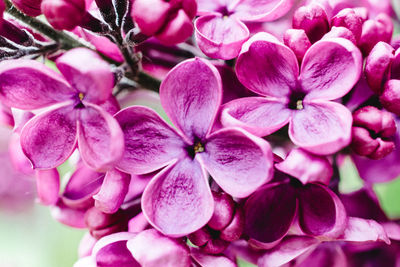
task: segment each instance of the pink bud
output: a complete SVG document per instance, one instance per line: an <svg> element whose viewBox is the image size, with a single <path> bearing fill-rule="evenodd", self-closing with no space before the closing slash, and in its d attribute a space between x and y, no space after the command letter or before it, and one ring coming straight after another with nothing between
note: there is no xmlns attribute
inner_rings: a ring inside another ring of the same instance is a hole
<svg viewBox="0 0 400 267"><path fill-rule="evenodd" d="M12 0L12 3L20 10L24 13L30 16L37 16L41 14L41 8L40 8L42 0Z"/></svg>
<svg viewBox="0 0 400 267"><path fill-rule="evenodd" d="M359 42L359 46L362 51L364 55L368 55L374 46L380 41L387 42L385 43L390 43L393 32L393 23L391 19L388 15L382 13L377 16L374 20L368 20L364 22L362 29L362 33Z"/></svg>
<svg viewBox="0 0 400 267"><path fill-rule="evenodd" d="M393 79L388 81L385 85L384 90L381 96L380 97L380 101L384 108L391 112L392 112L398 116L400 116L400 80L397 80Z"/></svg>
<svg viewBox="0 0 400 267"><path fill-rule="evenodd" d="M244 228L244 214L242 209L238 206L231 222L226 228L221 231L220 236L221 239L232 242L238 240L241 236L243 232Z"/></svg>
<svg viewBox="0 0 400 267"><path fill-rule="evenodd" d="M310 5L303 6L296 10L293 17L293 28L298 29L303 29L306 33L312 44L322 38L323 35L329 31L329 23L328 18L326 12L323 7L314 3L308 4Z"/></svg>
<svg viewBox="0 0 400 267"><path fill-rule="evenodd" d="M288 29L285 33L283 38L284 40L285 45L292 49L296 56L299 62L301 62L306 52L311 45L311 44L304 30L300 29Z"/></svg>
<svg viewBox="0 0 400 267"><path fill-rule="evenodd" d="M120 210L113 214L107 214L100 211L97 208L93 207L86 212L85 217L85 222L92 236L98 239L102 237L113 233L122 231L126 231L128 227L127 224L127 220L125 215L122 210Z"/></svg>
<svg viewBox="0 0 400 267"><path fill-rule="evenodd" d="M81 23L84 16L86 12L85 5L85 0L43 0L41 5L41 9L43 13L46 17L48 21L55 29L62 30L72 30Z"/></svg>
<svg viewBox="0 0 400 267"><path fill-rule="evenodd" d="M202 251L206 253L213 254L219 254L223 252L228 246L230 243L230 242L220 239L212 239L208 241L208 242L205 246L201 247Z"/></svg>
<svg viewBox="0 0 400 267"><path fill-rule="evenodd" d="M396 132L396 125L393 116L389 112L381 110L371 106L366 106L356 111L353 115L352 142L351 146L355 153L373 159L382 159L393 151L395 146L392 138Z"/></svg>
<svg viewBox="0 0 400 267"><path fill-rule="evenodd" d="M188 236L189 239L194 245L199 246L203 246L212 238L209 231L207 227L204 227L200 229L193 233Z"/></svg>
<svg viewBox="0 0 400 267"><path fill-rule="evenodd" d="M322 39L335 38L343 38L347 39L352 42L352 43L357 44L356 38L355 37L353 33L348 29L344 27L339 27L333 26L330 31L326 34L324 35Z"/></svg>
<svg viewBox="0 0 400 267"><path fill-rule="evenodd" d="M347 8L342 10L336 15L331 19L331 26L342 27L344 27L350 30L353 34L357 41L358 40L359 40L361 36L363 21L362 17L358 14L353 9Z"/></svg>
<svg viewBox="0 0 400 267"><path fill-rule="evenodd" d="M214 212L212 217L208 223L209 227L215 230L220 230L224 228L231 222L234 210L234 202L231 196L227 194L223 193L217 193L213 192L214 202Z"/></svg>

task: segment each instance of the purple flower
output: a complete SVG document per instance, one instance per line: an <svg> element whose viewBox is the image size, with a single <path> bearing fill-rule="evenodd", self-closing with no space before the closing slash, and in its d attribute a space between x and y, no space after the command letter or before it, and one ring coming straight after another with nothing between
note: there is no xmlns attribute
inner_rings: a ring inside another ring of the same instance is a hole
<svg viewBox="0 0 400 267"><path fill-rule="evenodd" d="M335 38L318 41L307 50L302 63L300 75L297 58L292 50L282 44L273 36L265 33L259 33L252 37L243 47L237 61L236 70L238 78L247 88L264 97L252 97L237 99L226 104L223 111L221 120L224 125L232 125L239 126L258 136L265 136L274 132L289 123L289 136L293 143L307 150L317 154L329 154L337 151L349 144L351 137L352 116L350 111L341 104L331 101L345 95L356 83L361 75L362 59L360 51L348 40L341 38Z"/></svg>
<svg viewBox="0 0 400 267"><path fill-rule="evenodd" d="M243 22L258 21L272 21L282 16L290 9L293 4L291 0L274 0L270 1L240 0L236 1L230 0L200 0L198 3L198 14L200 17L195 21L196 36L197 42L201 50L208 56L213 58L228 59L235 58L238 54L242 45L250 36L249 30Z"/></svg>
<svg viewBox="0 0 400 267"><path fill-rule="evenodd" d="M86 13L85 0L42 0L41 5L41 10L50 24L57 30L72 30L81 23Z"/></svg>
<svg viewBox="0 0 400 267"><path fill-rule="evenodd" d="M71 154L77 146L85 163L93 169L102 170L109 170L121 156L124 148L123 134L117 122L107 111L113 104L110 98L114 83L114 77L109 65L103 61L97 54L86 49L79 48L70 51L62 56L57 61L57 66L64 77L39 62L31 60L16 60L4 61L0 63L0 98L5 105L25 110L32 110L47 107L51 107L30 120L23 128L21 134L21 145L24 152L31 162L34 168L41 169L50 169L62 164ZM110 106L104 108L98 105Z"/></svg>
<svg viewBox="0 0 400 267"><path fill-rule="evenodd" d="M246 197L271 178L272 164L272 153L267 142L238 128L227 128L210 133L222 99L221 78L215 67L203 59L195 58L179 64L167 75L160 88L161 103L168 116L177 128L177 131L163 121L155 112L146 107L136 106L125 109L115 115L125 135L126 150L117 167L126 172L140 174L149 173L167 166L150 181L142 196L142 206L144 214L155 228L170 236L183 236L197 230L206 224L212 216L214 205L208 179L208 172L223 190L235 197Z"/></svg>

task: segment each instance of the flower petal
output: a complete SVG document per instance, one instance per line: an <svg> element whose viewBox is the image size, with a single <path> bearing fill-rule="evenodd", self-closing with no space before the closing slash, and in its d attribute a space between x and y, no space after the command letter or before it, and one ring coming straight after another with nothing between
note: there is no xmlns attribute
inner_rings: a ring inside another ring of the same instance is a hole
<svg viewBox="0 0 400 267"><path fill-rule="evenodd" d="M149 229L138 234L133 238L127 242L127 247L128 249L141 266L152 267L164 266L167 267L187 267L191 266L191 261L189 255L189 249L183 242L164 236L154 229Z"/></svg>
<svg viewBox="0 0 400 267"><path fill-rule="evenodd" d="M46 205L52 205L56 204L59 196L60 184L60 179L59 174L56 168L48 170L37 171L36 174L37 193L41 204Z"/></svg>
<svg viewBox="0 0 400 267"><path fill-rule="evenodd" d="M349 217L347 225L343 234L337 239L341 240L355 242L366 242L370 241L374 242L379 241L383 241L388 244L390 244L390 240L387 235L382 225L373 220L368 220L360 218L353 217Z"/></svg>
<svg viewBox="0 0 400 267"><path fill-rule="evenodd" d="M195 155L200 158L207 170L220 187L226 192L234 197L244 198L252 193L262 185L272 179L272 154L270 146L265 140L251 135L239 128L230 128L220 130L212 134L207 140L205 147L205 152Z"/></svg>
<svg viewBox="0 0 400 267"><path fill-rule="evenodd" d="M185 158L165 169L153 178L145 190L142 197L142 209L146 217L152 226L166 235L173 237L179 237L184 236L197 230L204 226L210 219L213 213L214 203L208 183L205 171L197 161Z"/></svg>
<svg viewBox="0 0 400 267"><path fill-rule="evenodd" d="M103 183L99 192L92 197L95 199L95 204L96 208L105 213L115 213L120 207L124 200L129 188L130 179L130 175L119 171L114 168L106 173Z"/></svg>
<svg viewBox="0 0 400 267"><path fill-rule="evenodd" d="M357 47L351 41L341 38L331 38L319 41L312 45L305 54L301 68L300 81L303 90L308 93L305 99L308 100L314 99L325 100L332 100L343 96L352 89L359 79L362 71L363 61L361 53Z"/></svg>
<svg viewBox="0 0 400 267"><path fill-rule="evenodd" d="M42 169L49 169L54 168L62 164L72 153L75 148L77 131L76 120L76 115L71 105L68 104L58 108L50 110L36 116L27 122L23 128L21 134L21 146L25 154L32 164L33 168Z"/></svg>
<svg viewBox="0 0 400 267"><path fill-rule="evenodd" d="M349 144L351 140L351 136L352 116L350 111L342 105L334 102L321 101L319 102L315 101L308 104L304 104L304 109L293 112L293 117L289 125L289 135L292 142L306 150L316 154L323 155L334 153Z"/></svg>
<svg viewBox="0 0 400 267"><path fill-rule="evenodd" d="M78 209L71 208L67 206L61 201L59 201L56 206L51 207L51 214L53 218L66 225L71 227L83 229L87 227L85 223L85 214L86 210Z"/></svg>
<svg viewBox="0 0 400 267"><path fill-rule="evenodd" d="M90 102L98 104L105 102L111 95L114 84L114 77L109 64L102 60L100 56L95 52L85 48L76 48L69 51L57 59L56 63L58 68L73 88L77 89L80 92L84 93L84 100Z"/></svg>
<svg viewBox="0 0 400 267"><path fill-rule="evenodd" d="M327 187L317 184L307 184L306 186L301 188L299 192L299 223L301 228L306 234L315 236L336 237L342 234L347 224L347 217L345 209L339 198Z"/></svg>
<svg viewBox="0 0 400 267"><path fill-rule="evenodd" d="M234 17L226 17L219 14L211 14L213 15L201 16L195 22L195 31L197 43L203 53L212 58L222 59L227 60L235 58L239 53L243 43L249 38L250 33L246 25Z"/></svg>
<svg viewBox="0 0 400 267"><path fill-rule="evenodd" d="M199 249L197 248L192 247L191 250L191 255L196 262L202 267L216 267L214 266L223 267L234 267L238 266L235 263L225 256L221 255L212 255L204 253Z"/></svg>
<svg viewBox="0 0 400 267"><path fill-rule="evenodd" d="M83 161L91 168L98 171L105 171L110 169L121 159L124 149L124 138L123 133L117 121L107 112L96 105L85 103L86 107L80 110L79 114L78 145Z"/></svg>
<svg viewBox="0 0 400 267"><path fill-rule="evenodd" d="M297 202L296 195L292 187L287 184L269 184L263 187L250 196L245 205L245 232L250 238L262 243L271 243L279 240L287 234L296 214L297 206Z"/></svg>
<svg viewBox="0 0 400 267"><path fill-rule="evenodd" d="M168 116L176 127L186 136L189 142L194 142L196 138L201 140L204 139L211 129L222 100L222 83L221 78L216 68L207 61L199 58L193 58L185 61L179 64L170 71L160 87L160 96L162 105Z"/></svg>
<svg viewBox="0 0 400 267"><path fill-rule="evenodd" d="M292 111L286 107L285 103L277 100L269 99L262 97L247 97L234 100L222 106L223 109L221 117L222 124L226 126L238 126L258 136L266 136L278 130L288 123L292 113Z"/></svg>
<svg viewBox="0 0 400 267"><path fill-rule="evenodd" d="M239 0L234 9L234 16L241 20L248 21L260 21L260 22L276 20L286 14L291 8L293 4L294 0Z"/></svg>
<svg viewBox="0 0 400 267"><path fill-rule="evenodd" d="M147 107L138 106L134 106L125 109L114 116L122 128L124 135L126 147L122 158L118 163L118 168L130 173L141 174L153 172L167 165L172 161L180 157L185 152L184 148L185 144L181 136L178 135L175 130L171 127L155 112Z"/></svg>
<svg viewBox="0 0 400 267"><path fill-rule="evenodd" d="M296 88L297 78L299 71L297 59L293 51L281 43L272 35L265 33L257 33L244 44L238 58L236 65L236 71L238 78L242 84L252 91L265 96L282 98L286 98L292 89Z"/></svg>
<svg viewBox="0 0 400 267"><path fill-rule="evenodd" d="M41 108L60 102L64 101L72 97L77 92L70 87L62 76L39 62L32 60L20 60L7 60L0 63L0 99L2 103L8 106L26 110L31 110Z"/></svg>

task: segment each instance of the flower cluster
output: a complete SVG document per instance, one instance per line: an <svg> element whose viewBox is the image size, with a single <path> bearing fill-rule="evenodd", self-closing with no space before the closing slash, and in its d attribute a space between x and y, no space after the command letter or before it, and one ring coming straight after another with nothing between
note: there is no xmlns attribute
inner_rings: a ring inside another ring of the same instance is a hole
<svg viewBox="0 0 400 267"><path fill-rule="evenodd" d="M264 267L271 266L396 266L400 264L400 223L383 212L374 190L374 184L393 180L400 175L400 46L396 29L400 21L389 1L366 1L222 0L0 0L0 123L14 130L5 140L7 168L20 175L35 176L39 202L50 207L54 219L71 227L88 229L79 249L80 258L75 267L102 266L236 266L239 259ZM354 163L364 183L357 191L345 192L339 185L348 177L341 171L346 160Z"/></svg>

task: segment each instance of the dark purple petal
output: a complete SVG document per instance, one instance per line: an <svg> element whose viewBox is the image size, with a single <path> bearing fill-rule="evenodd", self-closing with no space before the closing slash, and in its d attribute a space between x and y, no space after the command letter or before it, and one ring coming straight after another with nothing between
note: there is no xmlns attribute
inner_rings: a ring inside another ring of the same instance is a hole
<svg viewBox="0 0 400 267"><path fill-rule="evenodd" d="M282 44L272 35L265 33L258 33L249 39L243 46L236 64L236 71L238 78L248 89L261 95L280 98L286 98L291 90L296 87L299 70L297 59L292 50Z"/></svg>
<svg viewBox="0 0 400 267"><path fill-rule="evenodd" d="M297 206L297 201L295 192L292 187L287 184L269 184L256 192L250 196L245 205L245 232L250 238L263 243L271 243L280 240L287 234L296 214Z"/></svg>
<svg viewBox="0 0 400 267"><path fill-rule="evenodd" d="M170 267L187 267L191 266L191 261L189 255L189 250L185 243L181 241L166 237L153 228L149 230L146 230L138 234L127 242L127 247L133 256L141 266L152 267L157 267L161 266Z"/></svg>
<svg viewBox="0 0 400 267"><path fill-rule="evenodd" d="M293 4L293 0L239 0L233 8L234 16L241 20L248 21L258 21L262 22L265 21L272 21L277 19L283 16L289 11Z"/></svg>
<svg viewBox="0 0 400 267"><path fill-rule="evenodd" d="M124 138L123 133L117 121L107 112L96 105L85 103L86 107L80 110L79 111L78 145L82 158L87 165L95 170L104 171L111 169L121 158L124 150Z"/></svg>
<svg viewBox="0 0 400 267"><path fill-rule="evenodd" d="M61 75L37 61L31 60L8 60L0 63L0 98L3 104L8 106L26 110L32 110L48 106L71 98L71 97L78 92L70 87Z"/></svg>
<svg viewBox="0 0 400 267"><path fill-rule="evenodd" d="M184 236L197 230L204 226L210 219L213 213L214 203L208 183L206 173L202 166L195 160L185 158L165 169L153 178L145 190L142 197L142 208L145 215L154 228L169 236L176 237Z"/></svg>
<svg viewBox="0 0 400 267"><path fill-rule="evenodd" d="M36 173L36 178L37 192L40 203L44 205L52 205L56 204L59 196L60 184L60 179L58 171L54 167L54 169L38 171Z"/></svg>
<svg viewBox="0 0 400 267"><path fill-rule="evenodd" d="M211 129L222 100L222 84L220 76L216 68L207 61L199 58L195 58L182 62L172 69L162 83L160 89L160 94L161 102L168 116L176 127L186 136L189 142L193 142L197 138L201 140L204 139Z"/></svg>
<svg viewBox="0 0 400 267"><path fill-rule="evenodd" d="M111 95L114 84L114 76L111 70L110 65L103 60L101 58L96 52L85 48L77 48L69 51L57 59L56 63L58 68L73 88L84 94L83 100L98 104L106 101Z"/></svg>
<svg viewBox="0 0 400 267"><path fill-rule="evenodd" d="M304 149L316 154L324 155L333 153L348 145L351 140L351 136L352 116L350 111L342 105L335 102L321 101L319 102L315 101L309 104L304 104L304 109L294 112L292 120L289 124L289 135L292 142Z"/></svg>
<svg viewBox="0 0 400 267"><path fill-rule="evenodd" d="M206 169L221 188L234 197L246 197L256 190L260 186L272 179L272 153L269 144L264 140L249 134L239 128L232 128L230 129L223 129L212 134L205 145L205 152L197 154L204 164Z"/></svg>
<svg viewBox="0 0 400 267"><path fill-rule="evenodd" d="M211 15L203 16L197 19L195 23L196 35L197 44L204 54L212 58L224 59L226 60L235 58L239 53L243 43L248 39L250 34L248 29L244 23L234 17L225 17L219 14L213 14Z"/></svg>
<svg viewBox="0 0 400 267"><path fill-rule="evenodd" d="M106 173L105 177L100 190L97 194L92 197L95 199L95 206L100 210L105 213L115 213L120 207L124 200L129 188L130 179L130 175L119 171L114 168Z"/></svg>
<svg viewBox="0 0 400 267"><path fill-rule="evenodd" d="M338 197L327 187L317 184L308 184L299 191L299 223L302 230L307 234L317 236L336 237L343 233L347 223L347 216L343 205Z"/></svg>
<svg viewBox="0 0 400 267"><path fill-rule="evenodd" d="M343 96L352 89L359 79L362 69L362 55L358 48L348 40L341 38L333 38L319 41L309 48L304 57L301 69L300 82L303 90L307 93L306 100L316 99L321 100L332 100Z"/></svg>
<svg viewBox="0 0 400 267"><path fill-rule="evenodd" d="M147 107L135 106L124 109L114 116L120 125L124 134L125 144L125 150L122 159L118 162L117 167L130 173L140 174L153 172L165 166L186 153L184 149L185 144L181 136L178 135L174 129L170 126L156 113Z"/></svg>
<svg viewBox="0 0 400 267"><path fill-rule="evenodd" d="M21 145L25 154L31 162L34 168L43 169L49 169L54 168L62 164L72 153L75 148L77 132L76 114L71 105L67 104L63 106L43 113L36 116L27 122L23 128L21 134Z"/></svg>

